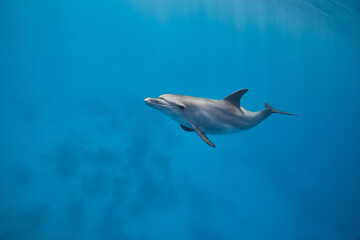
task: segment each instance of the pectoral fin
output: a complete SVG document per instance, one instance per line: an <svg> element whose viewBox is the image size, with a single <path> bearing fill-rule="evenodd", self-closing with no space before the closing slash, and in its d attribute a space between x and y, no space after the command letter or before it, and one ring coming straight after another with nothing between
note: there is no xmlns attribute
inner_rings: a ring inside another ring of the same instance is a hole
<svg viewBox="0 0 360 240"><path fill-rule="evenodd" d="M181 128L185 131L191 132L196 131L192 129L185 126L181 124L180 123Z"/></svg>
<svg viewBox="0 0 360 240"><path fill-rule="evenodd" d="M208 138L203 131L199 130L198 128L193 126L193 127L196 132L202 139L204 141L210 146L214 148L216 148L216 147Z"/></svg>

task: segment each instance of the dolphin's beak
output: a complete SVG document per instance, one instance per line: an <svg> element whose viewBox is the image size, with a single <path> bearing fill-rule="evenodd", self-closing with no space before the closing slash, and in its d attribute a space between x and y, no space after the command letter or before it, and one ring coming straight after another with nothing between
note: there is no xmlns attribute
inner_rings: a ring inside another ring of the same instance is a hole
<svg viewBox="0 0 360 240"><path fill-rule="evenodd" d="M146 98L144 101L148 106L156 108L157 107L165 107L169 105L165 100L158 98Z"/></svg>
<svg viewBox="0 0 360 240"><path fill-rule="evenodd" d="M152 98L147 98L143 101L148 105L152 104L151 103Z"/></svg>

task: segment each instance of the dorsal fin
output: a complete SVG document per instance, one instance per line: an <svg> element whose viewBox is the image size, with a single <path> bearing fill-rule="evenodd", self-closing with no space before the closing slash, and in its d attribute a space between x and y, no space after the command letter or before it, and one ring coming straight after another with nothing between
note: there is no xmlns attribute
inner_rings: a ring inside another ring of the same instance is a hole
<svg viewBox="0 0 360 240"><path fill-rule="evenodd" d="M240 100L245 93L248 92L248 89L244 89L240 90L229 95L222 100L225 100L231 103L237 107L240 107Z"/></svg>

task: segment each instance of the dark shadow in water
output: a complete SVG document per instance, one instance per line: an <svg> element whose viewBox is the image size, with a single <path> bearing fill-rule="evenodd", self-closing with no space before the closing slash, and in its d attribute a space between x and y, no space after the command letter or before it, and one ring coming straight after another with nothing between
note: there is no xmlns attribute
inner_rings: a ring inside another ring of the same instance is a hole
<svg viewBox="0 0 360 240"><path fill-rule="evenodd" d="M155 176L154 173L148 170L146 170L141 173L137 179L138 183L133 201L130 202L128 209L128 214L132 217L137 218L145 214L147 211L155 209L162 210L167 208L171 206L176 202L177 196L172 181L167 181L161 177L160 179Z"/></svg>
<svg viewBox="0 0 360 240"><path fill-rule="evenodd" d="M100 147L95 153L94 152L92 159L91 157L91 162L94 163L101 165L116 165L122 163L122 155L118 150L114 150Z"/></svg>
<svg viewBox="0 0 360 240"><path fill-rule="evenodd" d="M122 119L120 118L120 114L113 108L111 107L107 104L97 99L92 99L82 104L82 108L86 111L85 112L100 119L100 121L97 126L97 129L105 135L108 136L121 133L121 131L123 128L121 124L122 123Z"/></svg>
<svg viewBox="0 0 360 240"><path fill-rule="evenodd" d="M206 228L197 226L195 227L193 227L192 232L191 239L196 240L220 240L224 239L219 233L210 228Z"/></svg>
<svg viewBox="0 0 360 240"><path fill-rule="evenodd" d="M13 168L15 180L21 185L27 185L31 182L33 177L31 173L30 173L28 169L23 166L19 165L15 166L13 167L15 168Z"/></svg>
<svg viewBox="0 0 360 240"><path fill-rule="evenodd" d="M17 239L37 239L39 238L38 234L43 230L49 216L48 205L42 205L35 208L30 209L16 214L10 213L0 215L0 239L8 240Z"/></svg>
<svg viewBox="0 0 360 240"><path fill-rule="evenodd" d="M67 139L60 143L56 148L53 153L47 154L43 156L44 159L55 164L54 168L55 172L60 178L67 179L76 175L83 162L84 159L88 159L91 155L89 151L84 147L84 144L79 141L74 137Z"/></svg>
<svg viewBox="0 0 360 240"><path fill-rule="evenodd" d="M169 135L168 131L158 131L159 124L154 127L152 122L144 121L138 113L129 116L129 126L120 134L125 137L124 143L117 148L110 148L92 144L97 141L91 141L92 145L87 141L88 137L80 134L71 134L65 140L61 141L55 149L43 157L53 165L56 176L63 180L80 181L80 193L87 198L97 198L101 214L99 221L95 222L96 230L101 239L126 239L126 225L128 221L144 219L150 211L165 210L178 202L178 194L172 176L171 159L167 153L168 149L162 148L161 143L166 142L165 146L171 146L174 141ZM64 221L68 221L69 237L78 238L84 230L84 213L92 210L87 208L83 201L76 200L72 198L67 200ZM88 113L96 117L96 121L110 131L115 132L119 130L121 126L110 126L106 119L116 119L125 114L100 101L92 100L82 106ZM69 185L62 185L70 195L75 190ZM131 112L132 108L127 110Z"/></svg>
<svg viewBox="0 0 360 240"><path fill-rule="evenodd" d="M80 237L81 237L81 233L83 232L84 218L84 201L80 200L75 201L71 202L66 206L66 213L68 221L70 221L71 225L70 223L71 228L69 232L71 233L71 239L76 239Z"/></svg>
<svg viewBox="0 0 360 240"><path fill-rule="evenodd" d="M82 189L86 194L89 197L94 197L99 195L100 194L105 194L108 192L109 184L109 176L103 172L102 171L98 171L92 176L86 176L83 178L82 185Z"/></svg>
<svg viewBox="0 0 360 240"><path fill-rule="evenodd" d="M108 205L110 206L105 207L102 218L98 226L97 231L101 239L117 240L120 239L125 240L129 239L124 232L124 226L126 222L124 219L123 214L119 214L119 212L118 211L114 211L114 206L112 205Z"/></svg>

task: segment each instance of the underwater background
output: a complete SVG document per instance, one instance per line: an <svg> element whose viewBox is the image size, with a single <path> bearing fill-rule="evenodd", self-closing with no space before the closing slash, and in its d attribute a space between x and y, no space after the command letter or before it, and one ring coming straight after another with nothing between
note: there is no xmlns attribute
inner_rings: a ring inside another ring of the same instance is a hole
<svg viewBox="0 0 360 240"><path fill-rule="evenodd" d="M360 3L356 0L293 1L265 0L194 1L186 0L52 0L17 1L1 0L0 5L0 240L25 239L125 239L189 239L193 240L248 239L360 239ZM195 134L183 131L177 123L144 104L144 98L169 93L220 99L242 88L248 88L249 92L242 98L242 107L254 111L263 109L265 102L280 110L298 114L299 117L274 114L255 128L234 135L208 136L217 146L216 150L210 147Z"/></svg>

